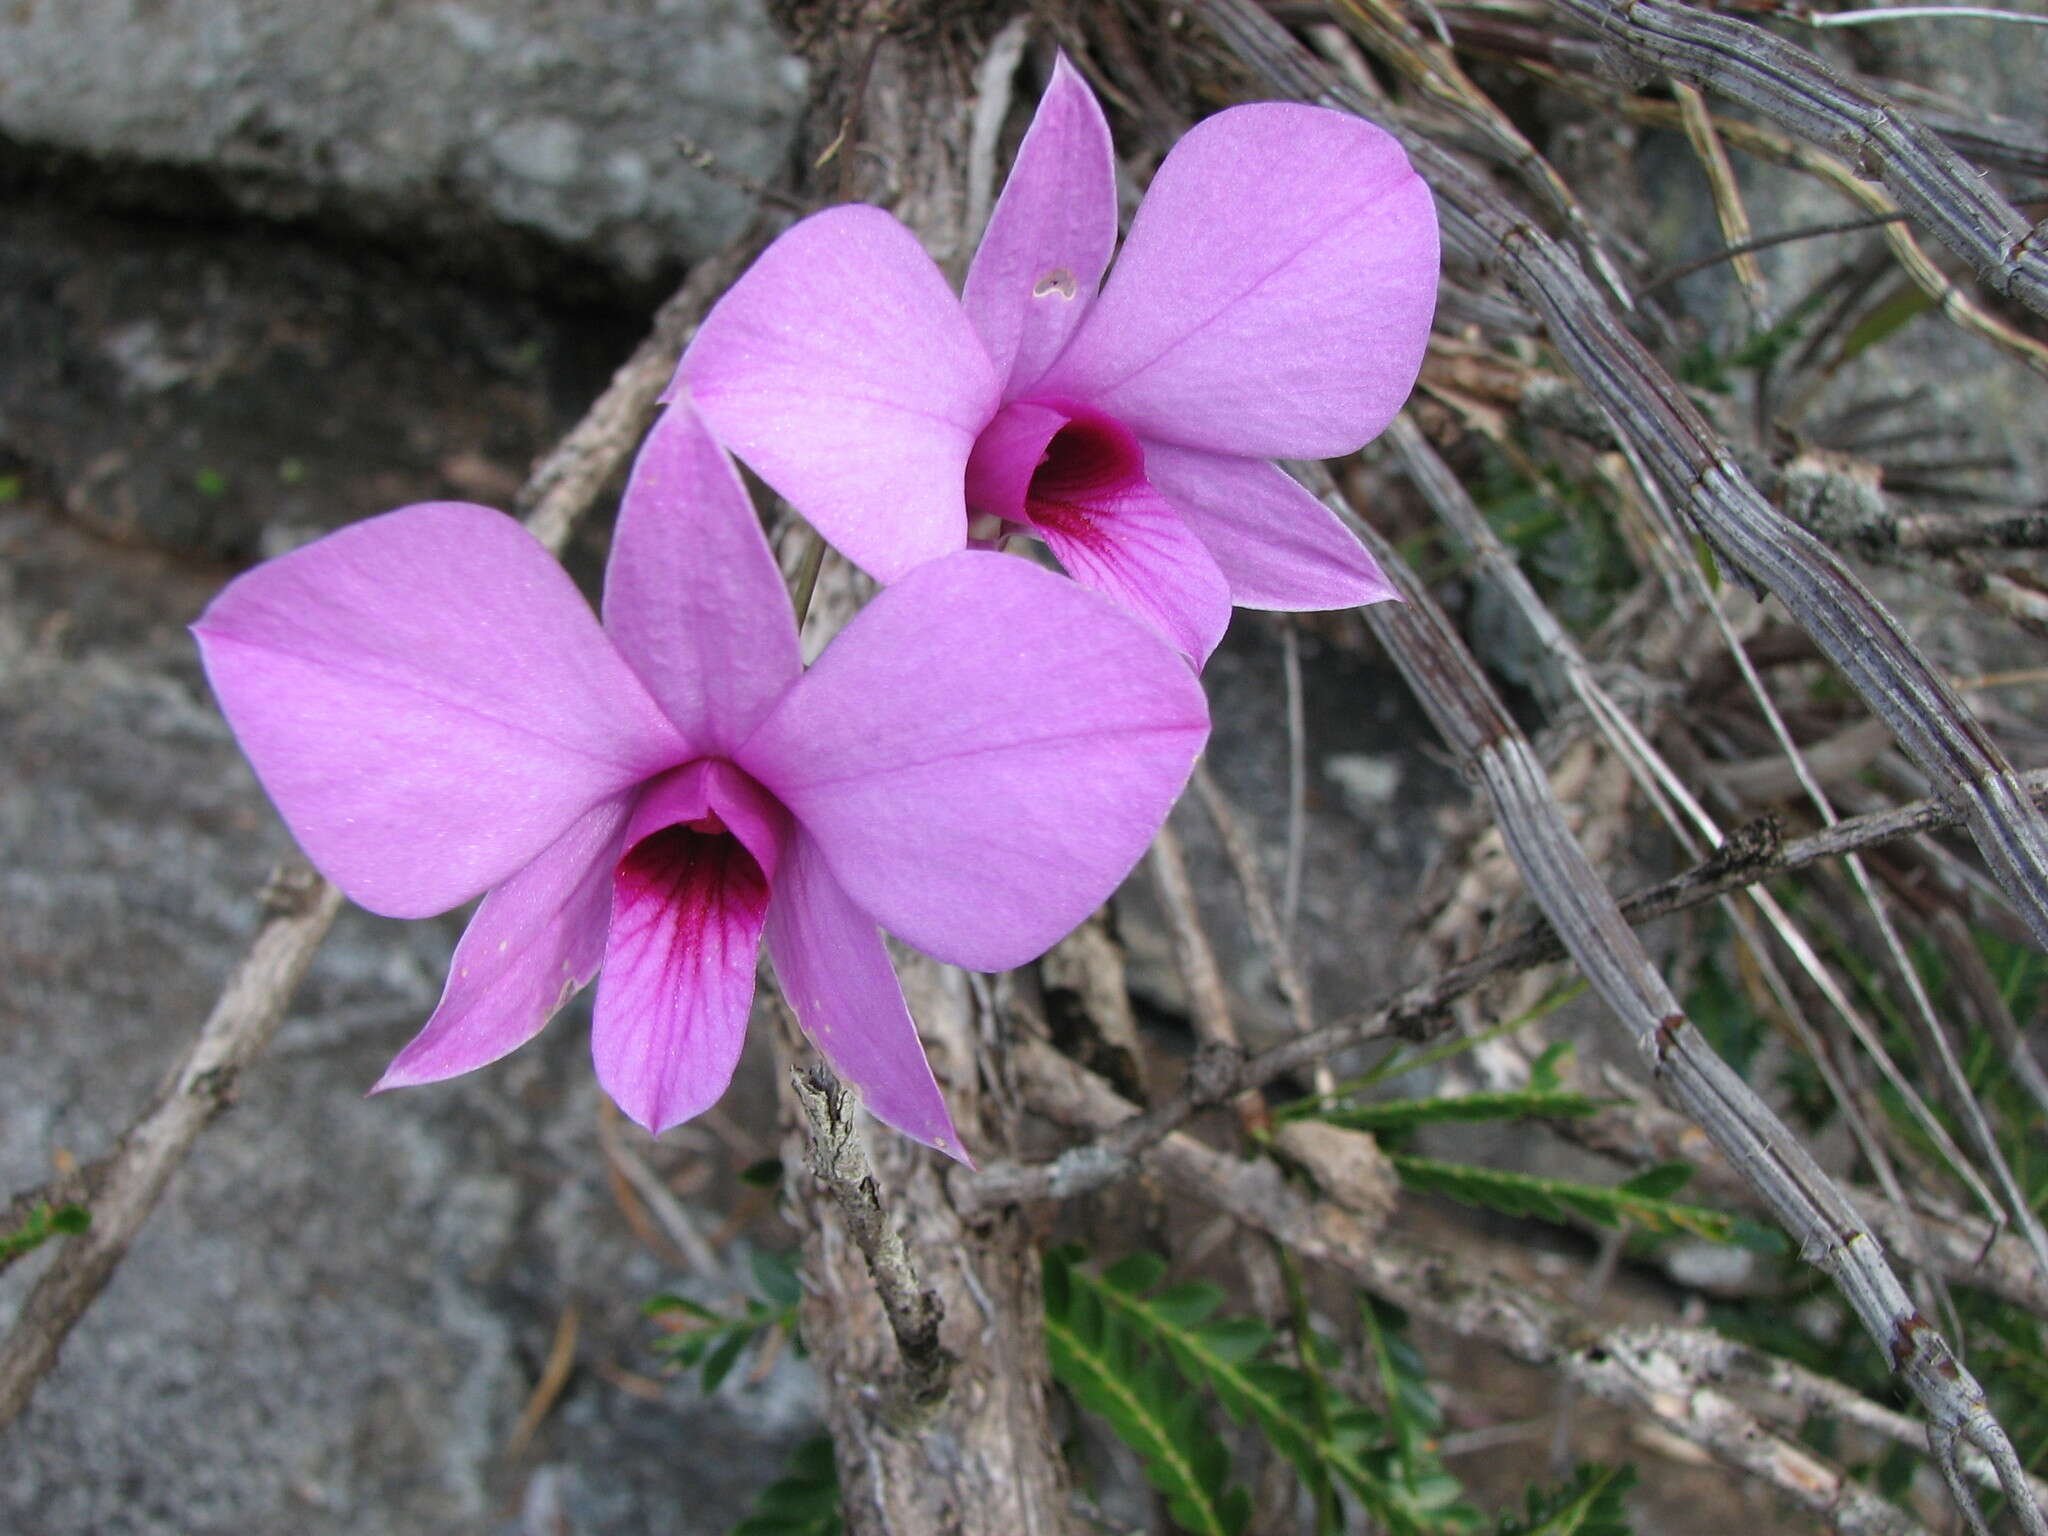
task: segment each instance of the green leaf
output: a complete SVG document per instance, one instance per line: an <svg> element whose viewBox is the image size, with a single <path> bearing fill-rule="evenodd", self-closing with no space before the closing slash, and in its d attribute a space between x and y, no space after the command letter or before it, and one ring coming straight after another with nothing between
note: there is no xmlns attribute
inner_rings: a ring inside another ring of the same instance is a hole
<svg viewBox="0 0 2048 1536"><path fill-rule="evenodd" d="M1841 343L1841 359L1846 362L1884 341L1912 320L1935 306L1935 301L1920 289L1908 286L1875 306L1863 315Z"/></svg>
<svg viewBox="0 0 2048 1536"><path fill-rule="evenodd" d="M843 1529L832 1441L822 1434L799 1445L790 1457L783 1474L759 1495L752 1510L731 1530L730 1536L840 1536Z"/></svg>
<svg viewBox="0 0 2048 1536"><path fill-rule="evenodd" d="M1152 1375L1151 1390L1175 1393L1187 1412L1195 1412L1196 1397L1187 1388L1207 1389L1236 1422L1254 1427L1320 1499L1334 1476L1393 1536L1419 1536L1466 1527L1477 1514L1453 1503L1461 1491L1430 1455L1389 1465L1384 1454L1390 1432L1385 1418L1326 1389L1319 1413L1315 1385L1307 1370L1259 1355L1275 1343L1272 1331L1256 1319L1214 1316L1223 1296L1211 1285L1183 1285L1150 1296L1130 1283L1141 1276L1163 1277L1165 1263L1150 1254L1122 1261L1099 1278L1076 1266L1072 1249L1048 1257L1045 1289L1049 1328L1057 1318L1076 1328L1084 1319L1099 1332L1126 1340L1129 1351L1177 1366L1181 1382ZM1402 1359L1433 1416L1436 1405L1420 1387L1421 1364L1409 1350ZM1312 1335L1300 1343L1316 1355L1336 1353Z"/></svg>
<svg viewBox="0 0 2048 1536"><path fill-rule="evenodd" d="M1514 1033L1542 1019L1587 989L1583 978L1573 977L1557 985L1526 1012L1473 1036L1455 1036L1412 1056L1400 1050L1393 1051L1361 1076L1340 1085L1328 1093L1280 1107L1275 1118L1285 1120L1315 1113L1317 1105L1338 1100L1377 1084L1451 1059L1497 1039Z"/></svg>
<svg viewBox="0 0 2048 1536"><path fill-rule="evenodd" d="M1554 1041L1544 1049L1530 1066L1529 1089L1536 1091L1552 1091L1558 1089L1560 1082L1559 1067L1573 1055L1574 1046L1568 1041Z"/></svg>
<svg viewBox="0 0 2048 1536"><path fill-rule="evenodd" d="M1167 1267L1166 1260L1158 1254L1141 1250L1130 1255L1105 1270L1102 1277L1104 1283L1117 1290L1133 1293L1141 1293L1149 1290L1159 1282Z"/></svg>
<svg viewBox="0 0 2048 1536"><path fill-rule="evenodd" d="M1320 1111L1314 1118L1346 1128L1385 1134L1437 1123L1472 1123L1499 1120L1582 1117L1597 1112L1602 1101L1575 1092L1536 1090L1473 1094L1447 1098L1401 1099Z"/></svg>
<svg viewBox="0 0 2048 1536"><path fill-rule="evenodd" d="M1628 1185L1608 1187L1538 1177L1478 1166L1445 1162L1393 1152L1388 1157L1407 1186L1506 1214L1564 1223L1576 1218L1611 1228L1626 1220L1654 1234L1685 1232L1717 1242L1730 1243L1737 1238L1737 1219L1728 1213L1680 1203L1634 1190ZM1654 1169L1642 1177L1667 1176Z"/></svg>
<svg viewBox="0 0 2048 1536"><path fill-rule="evenodd" d="M0 1260L11 1261L35 1249L54 1236L77 1234L89 1229L92 1214L86 1207L72 1202L53 1207L44 1201L30 1208L21 1225L11 1232L0 1235Z"/></svg>
<svg viewBox="0 0 2048 1536"><path fill-rule="evenodd" d="M787 1251L755 1249L751 1254L750 1261L753 1277L763 1296L778 1307L793 1308L801 1301L802 1290L795 1253Z"/></svg>
<svg viewBox="0 0 2048 1536"><path fill-rule="evenodd" d="M732 1331L721 1338L704 1359L701 1378L703 1391L708 1394L717 1391L754 1337L750 1332Z"/></svg>
<svg viewBox="0 0 2048 1536"><path fill-rule="evenodd" d="M779 1158L767 1157L750 1164L739 1172L738 1178L741 1183L751 1188L772 1189L778 1188L782 1180L783 1168Z"/></svg>
<svg viewBox="0 0 2048 1536"><path fill-rule="evenodd" d="M670 1330L654 1347L682 1371L701 1368L700 1383L706 1393L717 1390L747 1350L778 1330L794 1337L799 1290L791 1289L796 1285L793 1255L755 1254L755 1275L763 1290L787 1300L749 1301L738 1313L728 1314L674 1293L661 1293L643 1305L644 1314L665 1319Z"/></svg>
<svg viewBox="0 0 2048 1536"><path fill-rule="evenodd" d="M1170 1364L1105 1303L1123 1300L1124 1293L1104 1279L1085 1277L1073 1269L1069 1252L1046 1255L1046 1338L1054 1375L1082 1406L1102 1419L1140 1458L1148 1480L1165 1498L1173 1520L1197 1536L1236 1536L1250 1516L1250 1499L1244 1488L1228 1486L1229 1453L1207 1424L1199 1398L1189 1394ZM1125 1263L1118 1272L1125 1282L1163 1272L1163 1262Z"/></svg>
<svg viewBox="0 0 2048 1536"><path fill-rule="evenodd" d="M1617 1188L1630 1194L1653 1199L1668 1199L1689 1183L1695 1171L1692 1165L1682 1161L1671 1161L1651 1167L1625 1181Z"/></svg>

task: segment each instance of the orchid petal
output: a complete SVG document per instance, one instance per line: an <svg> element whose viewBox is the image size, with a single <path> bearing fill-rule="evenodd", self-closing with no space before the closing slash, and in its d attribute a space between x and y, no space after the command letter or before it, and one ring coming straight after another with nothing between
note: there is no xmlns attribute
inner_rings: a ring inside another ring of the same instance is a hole
<svg viewBox="0 0 2048 1536"><path fill-rule="evenodd" d="M1035 393L1066 395L1116 416L1144 439L1261 458L1332 456L1354 450L1383 429L1414 385L1429 331L1438 277L1438 233L1431 195L1392 136L1349 114L1285 102L1233 107L1200 123L1174 146L1157 172L1100 298Z"/></svg>
<svg viewBox="0 0 2048 1536"><path fill-rule="evenodd" d="M943 275L908 230L880 209L850 204L813 215L782 235L711 311L684 359L678 381L716 437L796 507L842 554L883 582L965 545L966 520L960 487L972 441L998 404L997 376Z"/></svg>
<svg viewBox="0 0 2048 1536"><path fill-rule="evenodd" d="M1264 461L1147 442L1145 454L1147 476L1207 548L1229 584L1231 599L1238 606L1285 611L1338 610L1397 598L1396 592L1373 558L1334 512L1277 466Z"/></svg>
<svg viewBox="0 0 2048 1536"><path fill-rule="evenodd" d="M730 833L705 833L677 824L634 843L618 864L612 884L612 917L593 1018L592 1048L599 1083L629 1117L656 1136L701 1112L724 1094L740 1056L754 990L756 960L769 901L769 884L746 847Z"/></svg>
<svg viewBox="0 0 2048 1536"><path fill-rule="evenodd" d="M533 1037L598 969L603 957L612 897L612 872L621 851L630 796L620 795L586 812L543 853L489 893L472 919L456 949L441 1002L419 1033L394 1059L373 1091L435 1082L463 1074L503 1057Z"/></svg>
<svg viewBox="0 0 2048 1536"><path fill-rule="evenodd" d="M1016 524L1028 521L1028 502L1033 480L1046 460L1051 443L1072 420L1066 412L1035 402L1017 402L1005 406L979 435L965 472L965 496L970 513L990 515ZM1131 459L1137 459L1136 439L1122 433L1132 446Z"/></svg>
<svg viewBox="0 0 2048 1536"><path fill-rule="evenodd" d="M871 917L855 906L834 877L815 841L799 830L777 879L767 921L766 940L780 987L808 1037L842 1077L855 1086L871 1114L896 1130L972 1166L961 1145L947 1106L932 1073L882 939Z"/></svg>
<svg viewBox="0 0 2048 1536"><path fill-rule="evenodd" d="M796 631L783 582L752 505L732 465L684 403L667 407L640 450L623 499L606 576L603 611L605 628L688 742L707 752L724 754L745 737L802 670Z"/></svg>
<svg viewBox="0 0 2048 1536"><path fill-rule="evenodd" d="M922 567L878 595L848 626L735 757L817 840L839 884L882 927L943 961L981 969L1004 969L1041 954L1104 900L1146 847L1186 780L1209 728L1202 691L1186 664L1145 625L1075 584L1013 557L971 550Z"/></svg>
<svg viewBox="0 0 2048 1536"><path fill-rule="evenodd" d="M966 311L1004 383L1004 399L1012 399L1041 376L1090 308L1114 247L1118 220L1114 154L1108 125L1094 95L1062 52L965 279L963 298Z"/></svg>
<svg viewBox="0 0 2048 1536"><path fill-rule="evenodd" d="M716 759L698 759L648 782L638 798L625 832L625 844L629 847L668 827L711 819L717 825L696 830L725 830L737 837L772 887L782 853L790 828L789 814L767 792L731 763Z"/></svg>
<svg viewBox="0 0 2048 1536"><path fill-rule="evenodd" d="M1153 488L1142 481L1094 501L1053 506L1033 501L1032 527L1072 577L1142 618L1200 667L1219 643L1230 620L1232 589L1211 553L1174 508Z"/></svg>
<svg viewBox="0 0 2048 1536"><path fill-rule="evenodd" d="M559 564L512 519L476 505L441 503L414 506L354 525L238 577L214 600L194 628L212 686L259 778L311 860L363 907L394 918L432 915L469 899L532 861L591 807L686 754L674 729L618 654Z"/></svg>

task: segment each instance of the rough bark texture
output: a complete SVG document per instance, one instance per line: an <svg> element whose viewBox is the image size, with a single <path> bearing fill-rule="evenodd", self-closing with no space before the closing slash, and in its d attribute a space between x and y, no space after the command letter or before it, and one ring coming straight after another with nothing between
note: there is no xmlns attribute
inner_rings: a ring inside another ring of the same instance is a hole
<svg viewBox="0 0 2048 1536"><path fill-rule="evenodd" d="M885 1217L901 1235L915 1282L938 1304L939 1387L927 1395L925 1368L908 1370L864 1258L833 1195L806 1172L797 1178L791 1217L806 1229L803 1337L827 1385L828 1419L836 1447L844 1513L850 1532L892 1536L962 1533L967 1536L1052 1536L1067 1529L1065 1476L1048 1423L1048 1384L1037 1246L1014 1210L987 1224L969 1221L948 1193L943 1159L898 1136L877 1130L867 1144ZM975 1091L974 1076L997 1065L1001 1048L961 974L906 957L898 968L968 1144L983 1147L1017 1111ZM796 1167L802 1150L792 1139L785 1166Z"/></svg>
<svg viewBox="0 0 2048 1536"><path fill-rule="evenodd" d="M902 1234L909 1266L939 1311L939 1346L950 1359L938 1391L913 1390L861 1248L849 1237L841 1205L808 1171L792 1178L793 1217L806 1231L804 1338L826 1383L846 1521L853 1533L1049 1536L1066 1528L1065 1474L1048 1423L1048 1384L1037 1248L1018 1215L966 1216L949 1195L944 1159L900 1137L878 1132L867 1145L884 1217ZM800 141L798 193L809 204L865 199L895 211L957 281L978 231L966 229L976 71L1005 13L959 6L846 4L784 7L780 18L812 67L813 97ZM908 959L898 969L968 1149L983 1159L1008 1152L1019 1111L998 1086L1005 1077L1004 1045L961 974ZM812 611L844 612L845 567L829 561ZM803 1168L802 1133L792 1133L786 1167Z"/></svg>

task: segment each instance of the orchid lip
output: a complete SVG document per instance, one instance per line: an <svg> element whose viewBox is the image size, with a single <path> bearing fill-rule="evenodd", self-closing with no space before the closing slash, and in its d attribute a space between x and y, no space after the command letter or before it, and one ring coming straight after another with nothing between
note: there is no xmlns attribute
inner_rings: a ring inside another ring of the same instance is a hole
<svg viewBox="0 0 2048 1536"><path fill-rule="evenodd" d="M979 436L968 463L965 486L971 530L979 519L992 517L1027 526L1069 526L1076 517L1099 515L1122 493L1144 484L1144 454L1138 439L1116 419L1086 405L1062 400L1015 401L997 414Z"/></svg>
<svg viewBox="0 0 2048 1536"><path fill-rule="evenodd" d="M651 779L642 788L629 819L624 839L628 857L648 840L674 829L691 836L733 838L767 881L772 884L788 832L789 816L777 799L746 772L723 758L705 757L692 760Z"/></svg>

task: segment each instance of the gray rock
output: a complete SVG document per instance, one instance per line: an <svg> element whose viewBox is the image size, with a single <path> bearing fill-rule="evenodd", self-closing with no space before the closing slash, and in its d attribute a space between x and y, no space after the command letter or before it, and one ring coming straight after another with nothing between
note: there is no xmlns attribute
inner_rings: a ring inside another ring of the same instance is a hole
<svg viewBox="0 0 2048 1536"><path fill-rule="evenodd" d="M292 219L319 217L402 236L423 235L449 259L465 241L482 263L503 259L507 227L573 251L604 269L641 282L721 246L745 216L746 197L689 165L678 136L698 141L734 172L767 177L787 143L800 99L801 68L780 49L755 0L445 0L397 5L358 0L27 0L0 10L0 132L21 146L54 149L139 169L158 197L175 197L167 171L243 210Z"/></svg>
<svg viewBox="0 0 2048 1536"><path fill-rule="evenodd" d="M394 258L331 248L297 234L117 219L25 197L0 222L0 470L21 469L96 533L209 558L251 559L343 521L416 500L451 497L503 505L534 456L573 421L640 336L642 318L560 310L420 273Z"/></svg>

